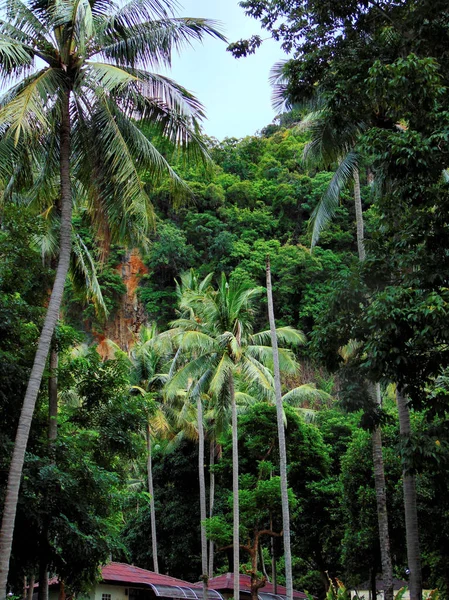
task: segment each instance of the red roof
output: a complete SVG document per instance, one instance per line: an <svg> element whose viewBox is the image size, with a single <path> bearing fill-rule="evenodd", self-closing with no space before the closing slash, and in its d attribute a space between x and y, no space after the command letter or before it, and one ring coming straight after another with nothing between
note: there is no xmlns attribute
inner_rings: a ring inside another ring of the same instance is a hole
<svg viewBox="0 0 449 600"><path fill-rule="evenodd" d="M219 591L233 591L233 573L228 573L209 579L208 584L210 588ZM242 574L240 576L240 590L244 592L250 592L251 588L251 576ZM267 582L264 587L260 588L259 592L274 594L274 587L272 583ZM293 590L293 598L308 598L305 594L299 591ZM277 585L277 594L285 596L286 594L286 588L281 585Z"/></svg>
<svg viewBox="0 0 449 600"><path fill-rule="evenodd" d="M182 580L173 577L155 573L144 569L123 563L113 562L102 567L101 566L102 580L106 582L120 582L133 584L162 585L188 587L192 587L192 584Z"/></svg>

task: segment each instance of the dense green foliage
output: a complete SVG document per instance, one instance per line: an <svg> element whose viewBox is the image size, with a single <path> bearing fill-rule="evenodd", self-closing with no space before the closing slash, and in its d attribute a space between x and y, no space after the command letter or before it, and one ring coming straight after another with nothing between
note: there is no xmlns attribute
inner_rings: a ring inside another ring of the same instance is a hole
<svg viewBox="0 0 449 600"><path fill-rule="evenodd" d="M136 276L137 291L120 277L131 250L118 244L98 250L84 209L75 212L73 228L91 259L102 301L80 283L80 273L69 280L54 344L58 351L58 438L48 442L48 369L41 387L27 451L13 549L10 582L17 591L43 560L75 592L94 581L97 566L112 557L152 569L153 564L145 434L152 443L153 479L161 571L195 582L201 574L197 405L202 399L206 440L214 448L215 466L206 469L208 486L215 474L215 513L207 521L208 535L215 543L215 572L232 570L231 433L229 429L229 378L238 403L241 568L250 570L251 549L259 542L266 570L273 555L282 584L282 541L262 532L280 533L281 521L276 422L271 390L270 350L260 351L247 340L267 326L266 302L261 290L251 292L251 324L223 323L233 292L264 286L266 257L270 255L277 325L304 330L310 340L304 347L291 346L294 371L283 375L283 393L310 383L299 407L285 404L294 584L324 599L331 576L354 586L381 572L370 429L381 424L394 574L403 580L407 567L402 486L404 474L416 474L424 586L449 594L447 535L449 442L448 215L448 12L444 2L273 1L245 0L241 5L292 53L277 82L278 99L293 108L259 133L242 139L206 140L213 165L187 165L176 153L171 164L194 193L175 209L171 184L154 180L149 171L138 173L156 213L157 225L139 251L144 269ZM42 252L42 239L49 235L47 216L9 199L1 208L0 253L0 497L3 493L20 407L53 276L52 261ZM342 152L353 152L361 178L367 260L358 262L352 183L342 190L333 220L320 234L319 245L312 250L310 220L338 165L331 157L320 166L303 161L304 148L318 133L324 145L339 137ZM411 400L412 432L400 436L393 388L398 383ZM165 157L173 148L148 126L141 130ZM256 388L245 357L264 356L257 365L266 385ZM231 46L235 55L254 51L262 40L255 38ZM383 407L374 407L367 383L381 381ZM297 127L311 108L318 109L320 128ZM144 330L129 312L154 325ZM181 293L190 285L188 303Z"/></svg>

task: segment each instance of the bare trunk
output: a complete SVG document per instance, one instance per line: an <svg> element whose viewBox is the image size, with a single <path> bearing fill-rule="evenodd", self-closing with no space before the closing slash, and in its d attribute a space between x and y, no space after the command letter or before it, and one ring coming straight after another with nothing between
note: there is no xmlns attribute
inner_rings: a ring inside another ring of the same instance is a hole
<svg viewBox="0 0 449 600"><path fill-rule="evenodd" d="M277 593L277 567L274 543L274 538L271 538L271 549L272 569L271 567L272 575L273 591L276 596ZM272 523L270 526L271 530L272 528Z"/></svg>
<svg viewBox="0 0 449 600"><path fill-rule="evenodd" d="M376 574L376 570L377 569L373 568L370 571L370 595L373 600L377 600L377 595Z"/></svg>
<svg viewBox="0 0 449 600"><path fill-rule="evenodd" d="M212 518L213 514L214 503L215 495L215 476L213 468L215 459L215 439L212 439L210 443L210 477L209 500L209 517ZM209 578L213 578L214 551L214 545L213 540L209 540L209 553L208 572Z"/></svg>
<svg viewBox="0 0 449 600"><path fill-rule="evenodd" d="M357 238L357 243L359 258L362 263L365 259L366 255L364 244L364 225L362 208L361 197L359 174L357 166L353 171L354 185L354 197L356 218Z"/></svg>
<svg viewBox="0 0 449 600"><path fill-rule="evenodd" d="M30 576L29 581L29 583L27 596L26 599L28 600L32 600L34 592L35 577L34 573Z"/></svg>
<svg viewBox="0 0 449 600"><path fill-rule="evenodd" d="M58 361L58 350L52 349L50 353L50 375L48 383L49 401L49 413L48 436L50 444L57 439L57 427L58 405L58 379L57 375Z"/></svg>
<svg viewBox="0 0 449 600"><path fill-rule="evenodd" d="M151 431L149 425L147 427L147 470L148 486L150 498L150 511L151 533L152 544L153 564L154 573L159 573L158 560L157 546L156 523L153 480L152 465Z"/></svg>
<svg viewBox="0 0 449 600"><path fill-rule="evenodd" d="M283 527L283 534L285 565L286 593L287 600L293 600L292 565L290 533L290 520L288 496L287 467L287 459L284 424L283 419L283 411L280 376L278 348L274 315L272 292L270 262L267 257L266 273L267 287L268 311L270 326L271 338L273 353L274 377L279 445L281 488L282 511Z"/></svg>
<svg viewBox="0 0 449 600"><path fill-rule="evenodd" d="M260 565L260 569L262 572L267 581L270 582L270 580L266 570L266 567L263 555L263 549L261 544L259 542L258 548L258 552Z"/></svg>
<svg viewBox="0 0 449 600"><path fill-rule="evenodd" d="M384 465L382 451L382 437L380 427L376 427L372 434L372 448L373 454L374 474L377 508L380 548L381 552L382 572L384 584L384 596L385 600L393 600L393 575L390 548L388 518ZM376 404L380 407L381 403L380 385L377 383L373 385L373 394L376 400Z"/></svg>
<svg viewBox="0 0 449 600"><path fill-rule="evenodd" d="M409 582L410 600L422 600L422 580L418 522L417 509L417 500L415 475L409 473L406 464L403 468L403 484L405 516L407 557L409 573ZM406 399L401 390L397 387L396 396L399 418L400 436L405 441L409 438L411 433L410 414Z"/></svg>
<svg viewBox="0 0 449 600"><path fill-rule="evenodd" d="M46 560L42 559L41 561L39 577L38 600L48 600L49 596L48 583L49 580L48 575L48 565Z"/></svg>
<svg viewBox="0 0 449 600"><path fill-rule="evenodd" d="M240 593L239 582L239 573L240 569L239 556L240 547L239 534L239 495L238 480L239 476L238 465L238 441L237 418L237 410L235 398L234 383L231 373L230 382L229 380L232 414L232 454L233 472L232 476L233 484L233 560L234 582L233 588L234 592L234 600L239 600Z"/></svg>
<svg viewBox="0 0 449 600"><path fill-rule="evenodd" d="M59 591L58 600L65 600L66 596L65 590L65 586L64 581L60 581L60 586Z"/></svg>
<svg viewBox="0 0 449 600"><path fill-rule="evenodd" d="M34 409L51 343L58 317L70 260L71 244L71 225L72 205L70 175L70 115L69 111L70 93L68 89L61 105L60 144L60 168L61 202L60 242L58 266L52 292L34 361L19 421L17 433L9 471L0 535L0 598L5 598L16 513L23 466Z"/></svg>
<svg viewBox="0 0 449 600"><path fill-rule="evenodd" d="M203 408L200 394L198 394L197 401L197 414L198 442L199 446L198 453L199 482L200 496L200 520L202 569L203 593L203 600L207 600L208 576L207 553L207 543L205 522L207 517L206 508L206 497L205 476L204 469L205 465L204 446Z"/></svg>
<svg viewBox="0 0 449 600"><path fill-rule="evenodd" d="M385 600L393 600L393 575L389 536L389 529L384 467L382 451L382 436L380 427L376 427L372 434L372 446L374 473L380 548L381 552L382 572L384 584L384 594ZM356 218L357 234L357 243L359 259L362 263L366 257L364 242L364 223L361 198L359 174L358 169L354 168L353 172L354 184L354 198ZM377 406L381 405L380 383L369 384L373 398Z"/></svg>

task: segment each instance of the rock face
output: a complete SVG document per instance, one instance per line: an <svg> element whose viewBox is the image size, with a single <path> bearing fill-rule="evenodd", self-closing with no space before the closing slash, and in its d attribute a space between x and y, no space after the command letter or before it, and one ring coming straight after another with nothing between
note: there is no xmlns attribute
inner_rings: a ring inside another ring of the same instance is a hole
<svg viewBox="0 0 449 600"><path fill-rule="evenodd" d="M122 261L116 268L122 279L127 291L122 297L119 309L117 310L113 319L108 321L102 334L97 336L98 342L98 351L103 359L113 358L115 344L122 350L126 352L131 348L138 333L141 324L146 322L147 318L144 308L138 297L137 290L141 276L148 273L148 269L143 262L137 249L133 249L125 254Z"/></svg>

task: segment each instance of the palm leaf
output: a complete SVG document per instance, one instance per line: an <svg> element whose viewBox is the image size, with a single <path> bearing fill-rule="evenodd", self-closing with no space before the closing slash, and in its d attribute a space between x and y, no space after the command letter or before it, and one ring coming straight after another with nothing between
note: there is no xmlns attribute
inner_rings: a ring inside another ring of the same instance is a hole
<svg viewBox="0 0 449 600"><path fill-rule="evenodd" d="M264 395L270 395L272 389L274 389L274 384L273 377L269 369L267 368L255 358L249 355L242 357L240 367L240 371L244 381L250 384L255 384L263 390Z"/></svg>
<svg viewBox="0 0 449 600"><path fill-rule="evenodd" d="M97 276L96 266L91 254L85 244L83 240L79 234L74 233L73 237L72 252L72 268L69 272L70 279L74 282L79 274L83 280L83 288L88 299L93 301L97 315L107 318L109 312L106 306L100 285Z"/></svg>
<svg viewBox="0 0 449 600"><path fill-rule="evenodd" d="M207 334L197 331L187 331L180 337L179 343L180 347L183 352L194 352L202 354L213 352L216 348L216 341Z"/></svg>
<svg viewBox="0 0 449 600"><path fill-rule="evenodd" d="M325 192L311 215L310 226L312 230L312 234L311 247L313 248L318 241L321 232L333 217L339 204L341 192L348 183L354 177L354 171L358 166L358 155L354 152L349 152L340 162Z"/></svg>
<svg viewBox="0 0 449 600"><path fill-rule="evenodd" d="M214 373L209 385L209 390L212 396L219 397L222 393L224 388L228 387L229 380L232 375L234 369L234 365L229 356L225 352L221 357L217 365L214 370Z"/></svg>
<svg viewBox="0 0 449 600"><path fill-rule="evenodd" d="M301 404L306 403L327 402L332 400L332 396L326 392L318 389L312 384L304 384L297 387L284 394L282 398L283 402L296 407Z"/></svg>
<svg viewBox="0 0 449 600"><path fill-rule="evenodd" d="M168 382L164 390L164 394L168 400L175 398L179 390L185 390L189 389L194 381L198 380L205 371L211 368L214 363L214 357L208 356L200 356L188 362L188 363L174 374L173 376Z"/></svg>
<svg viewBox="0 0 449 600"><path fill-rule="evenodd" d="M224 37L219 31L216 22L204 19L182 18L175 18L145 22L129 27L124 30L117 26L114 15L105 26L103 43L101 47L92 49L91 57L102 57L119 65L136 67L141 66L156 68L160 66L170 67L173 50L179 52L193 41L200 41L207 35L226 41Z"/></svg>
<svg viewBox="0 0 449 600"><path fill-rule="evenodd" d="M22 136L25 140L38 134L41 129L50 129L47 107L50 97L54 99L61 86L61 76L60 72L51 68L46 68L27 78L4 95L0 101L0 125L8 125L7 135L12 135L16 144Z"/></svg>
<svg viewBox="0 0 449 600"><path fill-rule="evenodd" d="M276 329L276 334L278 343L294 347L306 344L306 338L303 332L289 326L284 327L280 327ZM252 335L250 338L253 344L265 344L271 342L271 334L269 329Z"/></svg>

